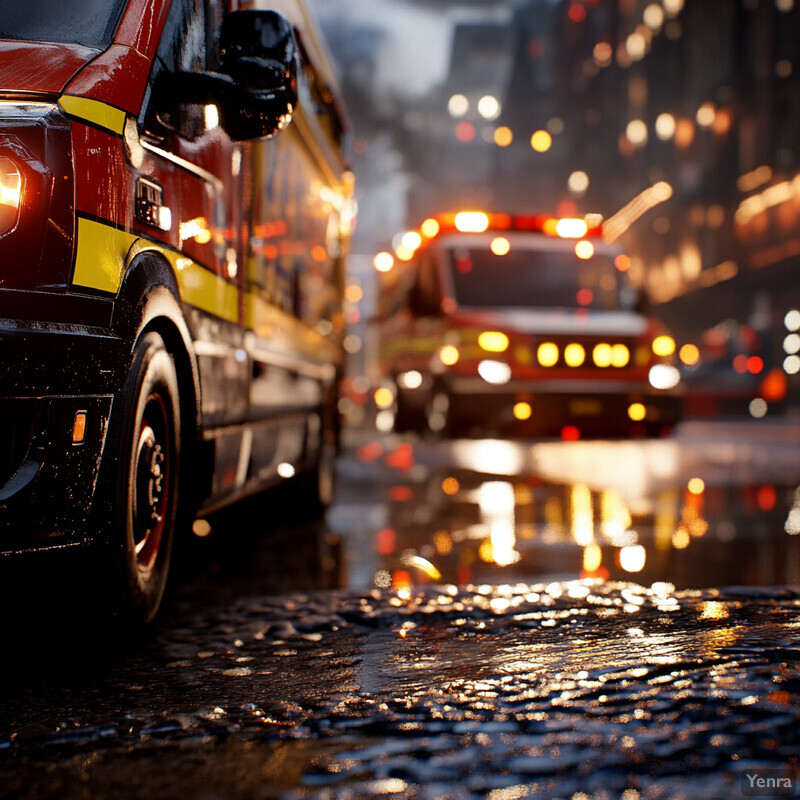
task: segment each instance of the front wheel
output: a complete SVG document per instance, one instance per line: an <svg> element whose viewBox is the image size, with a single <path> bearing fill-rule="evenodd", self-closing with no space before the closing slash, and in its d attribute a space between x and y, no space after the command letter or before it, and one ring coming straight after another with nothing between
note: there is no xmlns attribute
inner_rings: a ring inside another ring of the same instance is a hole
<svg viewBox="0 0 800 800"><path fill-rule="evenodd" d="M180 467L180 407L178 382L175 364L160 334L150 331L140 337L134 348L132 364L112 413L109 445L119 454L118 467L113 480L110 548L118 609L127 621L143 627L153 621L159 609L166 587L176 526Z"/></svg>

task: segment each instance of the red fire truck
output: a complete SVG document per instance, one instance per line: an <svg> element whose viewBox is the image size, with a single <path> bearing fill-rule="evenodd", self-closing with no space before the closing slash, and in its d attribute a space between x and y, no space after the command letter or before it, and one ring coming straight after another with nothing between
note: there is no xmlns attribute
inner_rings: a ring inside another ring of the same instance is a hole
<svg viewBox="0 0 800 800"><path fill-rule="evenodd" d="M515 215L462 212L428 220L414 238L421 244L382 275L374 327L375 348L372 381L382 389L387 412L394 414L394 429L462 434L512 431L517 435L556 435L566 439L605 435L662 435L672 429L681 414L680 374L674 363L676 343L659 322L646 313L642 296L625 279L629 261L623 252L603 242L601 226L582 219L558 219L544 215Z"/></svg>
<svg viewBox="0 0 800 800"><path fill-rule="evenodd" d="M4 564L31 553L80 550L88 581L107 591L104 601L135 624L152 621L162 598L176 533L204 514L294 475L321 503L326 496L337 437L335 389L342 365L344 255L352 216L352 182L342 154L344 118L332 66L307 8L298 0L279 0L255 10L240 0L86 0L60 4L42 0L11 0L0 11L0 552Z"/></svg>

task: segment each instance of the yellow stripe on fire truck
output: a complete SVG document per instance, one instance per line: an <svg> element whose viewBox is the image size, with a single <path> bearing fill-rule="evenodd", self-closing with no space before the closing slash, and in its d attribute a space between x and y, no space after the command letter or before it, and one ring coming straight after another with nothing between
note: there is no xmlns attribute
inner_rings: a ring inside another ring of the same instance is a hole
<svg viewBox="0 0 800 800"><path fill-rule="evenodd" d="M139 253L148 251L160 253L172 265L182 300L199 309L220 318L234 323L238 321L238 288L184 255L103 223L80 217L78 221L78 242L73 284L79 286L114 294L118 291L127 267Z"/></svg>
<svg viewBox="0 0 800 800"><path fill-rule="evenodd" d="M58 102L63 111L70 116L93 125L104 128L120 136L123 134L127 114L122 110L100 101L72 95L62 95Z"/></svg>

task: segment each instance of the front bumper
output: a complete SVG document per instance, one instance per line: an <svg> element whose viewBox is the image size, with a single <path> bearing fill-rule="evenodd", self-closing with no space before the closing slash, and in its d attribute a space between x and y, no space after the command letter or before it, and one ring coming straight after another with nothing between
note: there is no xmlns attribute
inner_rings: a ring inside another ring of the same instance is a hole
<svg viewBox="0 0 800 800"><path fill-rule="evenodd" d="M524 436L541 436L560 435L566 426L571 426L582 437L629 436L665 434L680 420L683 410L682 392L679 387L670 391L656 391L646 383L602 380L571 381L561 380L511 382L498 386L492 386L479 379L452 377L441 385L449 403L448 415L450 429L457 431L477 430ZM629 410L632 404L641 404L644 408L643 419L630 419ZM521 419L515 409L521 402L530 408L530 416Z"/></svg>
<svg viewBox="0 0 800 800"><path fill-rule="evenodd" d="M44 549L86 541L90 534L87 523L99 470L113 395L117 389L124 359L120 340L99 329L73 324L38 323L0 318L0 484L0 553ZM77 414L83 413L86 425L81 436L74 432Z"/></svg>

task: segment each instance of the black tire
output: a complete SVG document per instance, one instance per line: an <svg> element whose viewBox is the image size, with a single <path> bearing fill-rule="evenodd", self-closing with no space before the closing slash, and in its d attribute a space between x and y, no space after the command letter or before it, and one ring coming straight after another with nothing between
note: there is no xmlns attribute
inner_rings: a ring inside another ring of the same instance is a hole
<svg viewBox="0 0 800 800"><path fill-rule="evenodd" d="M134 627L146 627L156 616L166 589L177 522L177 508L179 491L181 423L178 380L174 361L159 333L151 331L141 335L134 348L132 364L112 412L109 446L118 452L117 471L109 483L111 498L108 551L110 555L114 585L111 590L116 596L115 610Z"/></svg>

